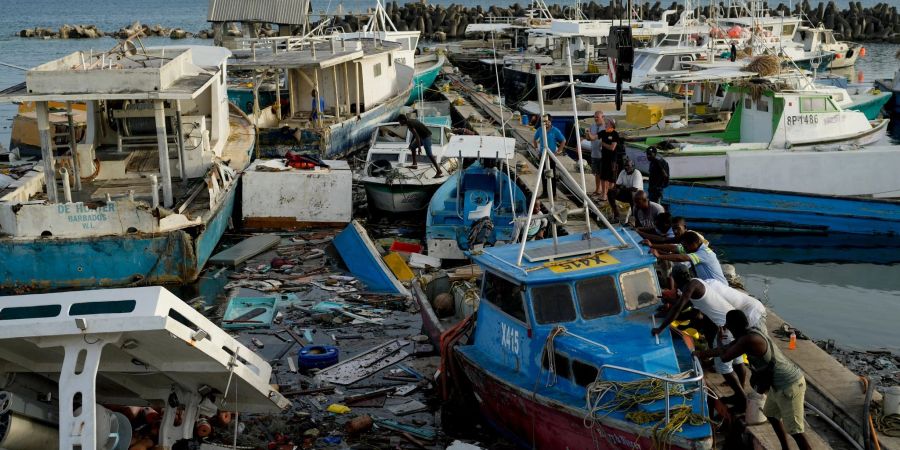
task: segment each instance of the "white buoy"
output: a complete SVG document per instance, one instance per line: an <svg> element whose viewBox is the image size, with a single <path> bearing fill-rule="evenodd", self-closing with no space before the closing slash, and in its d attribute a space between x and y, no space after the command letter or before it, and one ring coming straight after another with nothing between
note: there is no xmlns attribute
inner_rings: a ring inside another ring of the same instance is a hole
<svg viewBox="0 0 900 450"><path fill-rule="evenodd" d="M755 425L767 422L767 419L762 411L766 400L766 394L761 394L755 391L747 393L746 413L745 418L747 425Z"/></svg>
<svg viewBox="0 0 900 450"><path fill-rule="evenodd" d="M889 415L900 414L900 386L892 386L885 390L883 399L884 403L884 414L885 416Z"/></svg>

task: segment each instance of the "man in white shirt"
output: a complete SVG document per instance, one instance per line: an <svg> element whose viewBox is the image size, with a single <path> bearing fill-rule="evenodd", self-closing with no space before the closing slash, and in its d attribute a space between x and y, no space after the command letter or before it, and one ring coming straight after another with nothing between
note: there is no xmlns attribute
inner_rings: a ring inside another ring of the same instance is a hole
<svg viewBox="0 0 900 450"><path fill-rule="evenodd" d="M620 221L620 215L616 201L620 201L628 203L631 208L633 208L633 199L636 192L643 191L643 177L640 171L636 170L633 160L625 159L625 167L619 174L615 185L608 193L607 199L614 215L614 221Z"/></svg>

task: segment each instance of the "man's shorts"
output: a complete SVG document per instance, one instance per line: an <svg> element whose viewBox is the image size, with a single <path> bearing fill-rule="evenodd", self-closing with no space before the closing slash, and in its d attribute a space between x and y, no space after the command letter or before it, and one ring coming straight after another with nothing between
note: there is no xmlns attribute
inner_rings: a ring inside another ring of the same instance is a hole
<svg viewBox="0 0 900 450"><path fill-rule="evenodd" d="M781 390L777 390L773 387L768 391L765 406L764 404L763 412L766 417L775 418L782 420L788 434L796 434L803 433L805 429L804 414L804 402L806 387L805 378L801 376L796 382L786 388Z"/></svg>
<svg viewBox="0 0 900 450"><path fill-rule="evenodd" d="M743 364L743 357L741 355L730 361L723 361L718 357L714 358L714 366L716 373L725 375L723 374L733 373L733 365L738 365ZM726 329L722 337L722 342L720 346L718 336L714 337L713 346L714 348L723 347L727 347L730 343L734 341L734 336L728 331Z"/></svg>
<svg viewBox="0 0 900 450"><path fill-rule="evenodd" d="M602 168L602 159L600 158L594 158L592 157L590 161L591 162L591 166L592 174L593 174L598 177L601 172Z"/></svg>

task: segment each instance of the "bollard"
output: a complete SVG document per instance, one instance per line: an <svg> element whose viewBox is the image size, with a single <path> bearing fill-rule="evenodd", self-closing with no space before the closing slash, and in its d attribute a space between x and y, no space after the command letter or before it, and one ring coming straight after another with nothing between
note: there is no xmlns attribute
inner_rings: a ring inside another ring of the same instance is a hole
<svg viewBox="0 0 900 450"><path fill-rule="evenodd" d="M62 168L60 172L61 173L64 192L64 198L66 203L71 203L72 201L71 189L68 170L66 168Z"/></svg>

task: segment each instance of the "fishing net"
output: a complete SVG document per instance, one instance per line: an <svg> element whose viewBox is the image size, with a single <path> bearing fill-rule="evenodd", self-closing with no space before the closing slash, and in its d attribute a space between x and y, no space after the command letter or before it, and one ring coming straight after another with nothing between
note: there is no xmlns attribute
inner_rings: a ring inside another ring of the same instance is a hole
<svg viewBox="0 0 900 450"><path fill-rule="evenodd" d="M771 55L762 55L755 58L746 66L742 70L750 72L755 72L760 76L765 77L779 74L781 71L781 61L778 57Z"/></svg>

